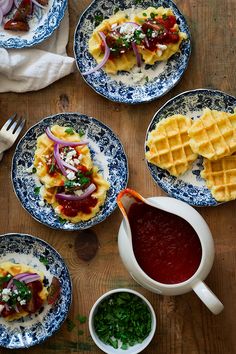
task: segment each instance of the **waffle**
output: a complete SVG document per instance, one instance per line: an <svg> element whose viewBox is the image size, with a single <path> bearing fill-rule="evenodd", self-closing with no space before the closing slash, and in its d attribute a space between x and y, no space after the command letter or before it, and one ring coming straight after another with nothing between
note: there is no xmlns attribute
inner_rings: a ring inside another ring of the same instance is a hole
<svg viewBox="0 0 236 354"><path fill-rule="evenodd" d="M191 147L194 152L203 156L210 160L216 160L221 158L225 156L229 156L236 151L236 113L232 114L224 112L220 112L215 110L211 110L207 108L203 110L203 115L198 119L194 122L189 130L190 142Z"/></svg>
<svg viewBox="0 0 236 354"><path fill-rule="evenodd" d="M220 202L224 201L228 201L236 199L236 155L231 155L233 156L228 156L223 158L216 161L212 161L205 159L203 165L205 169L201 172L201 176L206 180L206 186L210 189L213 196L216 200Z"/></svg>
<svg viewBox="0 0 236 354"><path fill-rule="evenodd" d="M177 177L187 171L193 162L197 158L197 154L193 153L189 143L188 130L192 124L192 120L189 118L179 114L168 117L156 124L155 129L149 133L147 144L149 151L146 152L146 157L149 162L154 164L163 169L165 169L172 175Z"/></svg>

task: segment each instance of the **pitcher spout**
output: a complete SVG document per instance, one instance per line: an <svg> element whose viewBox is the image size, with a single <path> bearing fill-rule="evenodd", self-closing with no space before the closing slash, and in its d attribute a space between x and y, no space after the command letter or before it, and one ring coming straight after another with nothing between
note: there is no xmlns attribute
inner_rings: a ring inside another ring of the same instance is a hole
<svg viewBox="0 0 236 354"><path fill-rule="evenodd" d="M128 188L126 188L119 193L117 197L117 203L120 210L123 215L123 216L126 220L128 218L128 214L130 207L133 203L138 203L143 202L143 203L147 202L145 200L140 194L133 190Z"/></svg>

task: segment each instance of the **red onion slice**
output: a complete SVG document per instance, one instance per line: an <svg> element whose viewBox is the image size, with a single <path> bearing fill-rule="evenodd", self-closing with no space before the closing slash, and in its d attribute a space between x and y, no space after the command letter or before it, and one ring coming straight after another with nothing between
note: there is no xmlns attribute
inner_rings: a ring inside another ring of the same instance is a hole
<svg viewBox="0 0 236 354"><path fill-rule="evenodd" d="M136 44L134 42L130 43L132 44L132 47L136 57L137 65L139 67L141 67L141 62L142 64L141 59L141 57L138 51Z"/></svg>
<svg viewBox="0 0 236 354"><path fill-rule="evenodd" d="M42 5L35 0L31 0L31 2L35 4L37 6L43 9L47 8L46 7Z"/></svg>
<svg viewBox="0 0 236 354"><path fill-rule="evenodd" d="M95 184L91 183L89 187L84 191L84 193L79 196L75 195L71 195L63 193L60 193L56 194L56 199L62 200L75 201L81 200L87 197L93 193L96 189L96 188Z"/></svg>
<svg viewBox="0 0 236 354"><path fill-rule="evenodd" d="M3 18L3 13L0 7L0 25L1 25Z"/></svg>
<svg viewBox="0 0 236 354"><path fill-rule="evenodd" d="M67 163L63 160L61 159L62 164L69 169L75 172L78 172L78 169L75 167Z"/></svg>
<svg viewBox="0 0 236 354"><path fill-rule="evenodd" d="M66 178L67 174L67 173L65 169L61 159L60 156L59 148L59 144L55 144L54 147L54 156L58 166L62 173Z"/></svg>
<svg viewBox="0 0 236 354"><path fill-rule="evenodd" d="M110 49L107 44L106 41L106 37L104 33L103 32L99 32L99 34L105 46L105 51L104 56L101 62L95 67L83 73L80 74L84 75L88 75L102 68L106 63L109 58L110 54Z"/></svg>
<svg viewBox="0 0 236 354"><path fill-rule="evenodd" d="M3 14L4 15L6 15L11 9L13 5L13 0L0 0L0 7ZM0 23L2 22L1 20Z"/></svg>
<svg viewBox="0 0 236 354"><path fill-rule="evenodd" d="M9 289L13 287L14 285L14 279L25 282L26 284L39 279L40 279L40 276L36 273L20 273L22 274L18 274L14 276L14 277L10 279L7 285L7 289ZM30 279L32 278L33 280L29 281L27 281L27 283L26 282L25 280ZM37 277L37 279L34 279L35 278Z"/></svg>
<svg viewBox="0 0 236 354"><path fill-rule="evenodd" d="M41 279L39 278L41 278L39 274L35 273L31 273L27 275L20 279L20 281L25 283L26 284L31 283L29 282L33 282L39 280Z"/></svg>
<svg viewBox="0 0 236 354"><path fill-rule="evenodd" d="M84 145L88 144L88 142L87 140L75 142L71 142L63 140L60 139L54 136L49 127L47 127L46 132L47 135L49 139L53 141L58 144L65 146L77 146Z"/></svg>

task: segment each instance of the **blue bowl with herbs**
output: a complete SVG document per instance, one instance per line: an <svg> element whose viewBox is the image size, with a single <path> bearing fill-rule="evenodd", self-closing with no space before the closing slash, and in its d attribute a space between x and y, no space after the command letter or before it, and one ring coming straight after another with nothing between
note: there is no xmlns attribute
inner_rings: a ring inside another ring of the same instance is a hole
<svg viewBox="0 0 236 354"><path fill-rule="evenodd" d="M96 301L91 310L89 316L89 327L90 333L96 345L104 352L110 354L118 354L122 353L131 354L139 353L147 347L151 341L155 333L156 327L156 316L152 306L148 300L142 295L136 291L124 288L120 288L109 291L103 295Z"/></svg>

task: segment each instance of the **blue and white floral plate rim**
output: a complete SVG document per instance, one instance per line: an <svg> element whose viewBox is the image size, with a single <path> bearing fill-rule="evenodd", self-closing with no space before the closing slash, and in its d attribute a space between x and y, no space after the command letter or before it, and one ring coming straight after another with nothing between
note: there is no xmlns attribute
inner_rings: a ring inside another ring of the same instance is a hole
<svg viewBox="0 0 236 354"><path fill-rule="evenodd" d="M0 24L0 47L5 48L14 48L16 49L34 46L49 38L58 27L65 14L68 2L67 0L49 0L49 3L44 10L36 6L34 8L34 14L31 20L29 20L29 24L30 28L28 32L5 31ZM14 11L14 8L9 15L9 18L11 18Z"/></svg>
<svg viewBox="0 0 236 354"><path fill-rule="evenodd" d="M26 264L43 272L48 279L56 276L60 281L61 289L59 298L57 302L53 307L50 305L44 305L40 312L34 315L31 315L13 322L7 322L0 317L0 346L11 349L27 348L43 342L57 331L65 320L67 316L72 300L72 284L68 269L64 261L58 252L50 245L46 242L32 235L17 233L9 233L0 236L0 263L8 261L15 263L19 263ZM47 260L47 265L42 263L41 257Z"/></svg>
<svg viewBox="0 0 236 354"><path fill-rule="evenodd" d="M21 139L17 145L12 162L12 170L11 174L13 186L15 193L25 210L30 213L32 217L41 223L54 229L61 229L67 231L71 231L82 230L93 226L105 220L116 208L116 196L122 189L126 187L128 180L128 161L123 147L119 139L108 126L96 119L80 113L61 113L44 118L29 129ZM36 185L34 177L26 171L31 166L32 166L37 137L45 132L46 128L54 124L64 125L72 124L73 128L78 131L81 128L86 132L89 142L93 160L95 165L99 168L104 178L110 182L110 187L108 191L104 206L101 207L99 212L90 220L74 224L69 222L62 223L52 207L50 205L40 206L40 197L35 194L34 189Z"/></svg>
<svg viewBox="0 0 236 354"><path fill-rule="evenodd" d="M146 8L149 6L159 6L170 7L178 17L179 25L181 31L187 33L188 38L181 43L180 53L176 54L168 60L159 74L154 80L141 85L128 85L113 79L111 75L109 75L102 70L86 76L82 75L83 79L91 88L104 97L112 101L131 104L136 104L145 102L149 102L164 95L169 91L179 82L187 67L191 52L191 36L188 26L184 17L175 4L170 0L150 0L146 1L142 0L138 4L139 7ZM89 5L81 16L76 28L74 38L74 54L77 66L81 73L89 70L92 66L96 66L96 62L91 56L88 51L88 41L95 27L93 23L96 14L102 14L103 18L111 16L116 8L123 9L131 8L137 4L136 0L112 0L108 7L106 0L97 1L95 0ZM156 63L153 67L158 67L164 63Z"/></svg>
<svg viewBox="0 0 236 354"><path fill-rule="evenodd" d="M144 148L145 152L147 151L146 142L148 138L148 134L154 129L156 124L162 119L175 114L182 114L195 119L200 117L203 108L209 107L207 108L224 111L233 113L234 109L236 106L236 98L224 92L218 90L201 88L184 92L174 97L165 103L154 115L147 130ZM177 177L171 176L167 171L156 166L146 160L146 162L152 177L156 184L164 190L168 194L173 197L198 207L205 206L216 206L221 204L214 199L210 191L206 186L205 181L201 178L200 173L203 168L202 163L202 157L199 156L193 165L191 169L181 176Z"/></svg>

